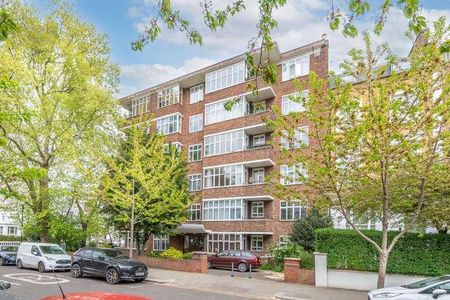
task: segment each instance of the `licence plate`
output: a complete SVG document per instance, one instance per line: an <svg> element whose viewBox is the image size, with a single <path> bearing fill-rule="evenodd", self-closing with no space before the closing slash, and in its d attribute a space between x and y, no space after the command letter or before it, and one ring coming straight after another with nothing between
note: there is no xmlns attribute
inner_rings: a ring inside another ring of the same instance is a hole
<svg viewBox="0 0 450 300"><path fill-rule="evenodd" d="M145 272L136 272L135 275L138 276L144 276L145 274Z"/></svg>

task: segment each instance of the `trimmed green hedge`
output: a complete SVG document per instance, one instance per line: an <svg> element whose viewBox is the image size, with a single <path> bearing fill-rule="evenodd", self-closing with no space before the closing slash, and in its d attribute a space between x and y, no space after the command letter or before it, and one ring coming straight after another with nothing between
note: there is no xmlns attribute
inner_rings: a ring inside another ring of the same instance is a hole
<svg viewBox="0 0 450 300"><path fill-rule="evenodd" d="M0 241L20 241L20 236L10 236L0 235Z"/></svg>
<svg viewBox="0 0 450 300"><path fill-rule="evenodd" d="M407 233L403 238L398 241L391 253L388 260L387 272L392 273L416 275L425 275L434 276L446 274L450 274L450 235L446 234L427 234ZM339 269L378 272L378 252L355 231L351 230L335 229L316 229L316 251L328 254L328 267L332 269ZM365 230L365 234L379 243L381 240L381 232L373 230ZM389 232L389 239L391 239L399 232Z"/></svg>

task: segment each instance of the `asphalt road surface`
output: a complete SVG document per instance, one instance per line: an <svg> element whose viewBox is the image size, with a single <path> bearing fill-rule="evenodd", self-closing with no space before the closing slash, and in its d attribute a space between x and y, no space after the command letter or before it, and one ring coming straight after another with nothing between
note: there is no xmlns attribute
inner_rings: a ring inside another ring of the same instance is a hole
<svg viewBox="0 0 450 300"><path fill-rule="evenodd" d="M56 272L56 275L65 293L73 292L90 291L103 291L145 296L155 300L163 300L167 299L174 300L180 299L187 300L196 300L201 299L210 300L253 299L239 296L235 294L227 294L211 291L206 291L196 287L186 288L175 287L168 282L145 281L141 283L129 282L124 282L114 285L107 284L104 279L92 277L85 277L78 279L72 278L70 272ZM52 273L39 273L38 271L25 269L20 270L13 266L0 266L0 280L12 283L9 291L15 294L24 300L38 300L45 296L55 295L59 295L60 292ZM2 298L0 290L0 299Z"/></svg>

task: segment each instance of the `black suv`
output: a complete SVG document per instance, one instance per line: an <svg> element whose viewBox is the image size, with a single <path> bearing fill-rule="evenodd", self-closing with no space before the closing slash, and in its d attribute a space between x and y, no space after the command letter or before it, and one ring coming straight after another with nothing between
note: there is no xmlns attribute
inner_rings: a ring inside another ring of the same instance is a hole
<svg viewBox="0 0 450 300"><path fill-rule="evenodd" d="M133 279L134 281L141 282L147 277L148 269L146 265L142 263L130 258L117 249L105 248L81 248L73 255L71 267L71 273L74 278L79 278L85 275L89 275L105 277L107 282L111 284L115 284L122 280L128 280Z"/></svg>

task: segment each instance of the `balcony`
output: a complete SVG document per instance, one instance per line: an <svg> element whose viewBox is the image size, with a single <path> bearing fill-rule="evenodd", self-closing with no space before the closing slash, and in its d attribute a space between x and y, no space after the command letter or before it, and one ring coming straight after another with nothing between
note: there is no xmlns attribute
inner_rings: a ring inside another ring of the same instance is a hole
<svg viewBox="0 0 450 300"><path fill-rule="evenodd" d="M242 151L234 152L211 156L205 156L203 159L203 166L206 167L211 166L218 165L220 160L220 165L240 163L243 163L245 167L251 168L258 167L269 167L274 166L274 162L276 158L276 153L274 149L271 145L265 144L258 146L251 146Z"/></svg>
<svg viewBox="0 0 450 300"><path fill-rule="evenodd" d="M203 189L203 199L228 198L234 197L238 197L243 199L248 200L272 201L273 199L269 192L269 186L265 183L246 183L246 184L238 186L225 187L217 188L211 188Z"/></svg>

